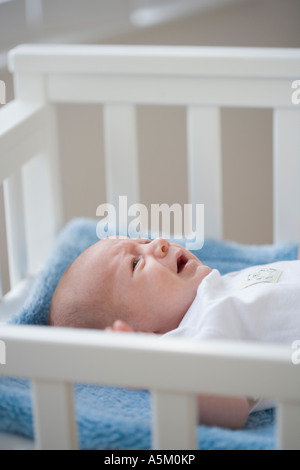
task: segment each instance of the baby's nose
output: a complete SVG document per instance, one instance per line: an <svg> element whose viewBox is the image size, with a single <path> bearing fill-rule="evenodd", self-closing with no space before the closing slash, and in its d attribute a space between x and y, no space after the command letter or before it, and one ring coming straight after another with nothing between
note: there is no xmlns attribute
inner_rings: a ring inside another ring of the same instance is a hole
<svg viewBox="0 0 300 470"><path fill-rule="evenodd" d="M148 246L152 248L151 249L156 257L163 257L168 253L169 247L169 243L166 239L162 238L158 238L150 243Z"/></svg>

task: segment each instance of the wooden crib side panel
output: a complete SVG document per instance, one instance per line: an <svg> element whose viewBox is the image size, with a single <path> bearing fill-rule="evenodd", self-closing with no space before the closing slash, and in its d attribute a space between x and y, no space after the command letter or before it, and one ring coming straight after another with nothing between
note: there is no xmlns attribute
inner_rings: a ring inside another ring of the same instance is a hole
<svg viewBox="0 0 300 470"><path fill-rule="evenodd" d="M178 448L181 440L187 446L195 448L195 398L197 394L212 394L228 396L256 396L280 400L283 405L279 429L280 443L281 447L300 449L299 427L300 391L300 375L292 361L290 349L271 345L260 345L247 343L213 342L200 343L173 339L164 341L150 335L113 334L83 330L52 329L33 327L2 327L1 336L6 345L7 364L1 368L1 375L29 377L36 382L41 406L37 405L39 427L44 434L60 435L67 426L65 441L68 447L74 444L74 423L70 415L70 407L62 405L69 395L68 383L87 383L114 386L122 386L152 391L154 395L154 425L155 445L160 448ZM47 396L51 401L51 429L47 430ZM164 434L172 425L172 439ZM288 419L294 413L295 419ZM49 392L44 388L49 384ZM59 416L54 416L59 411Z"/></svg>

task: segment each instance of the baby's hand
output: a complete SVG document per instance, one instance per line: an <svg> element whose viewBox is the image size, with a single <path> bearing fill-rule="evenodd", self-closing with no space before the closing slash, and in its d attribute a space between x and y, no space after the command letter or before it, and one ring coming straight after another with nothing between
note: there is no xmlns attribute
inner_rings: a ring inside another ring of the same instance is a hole
<svg viewBox="0 0 300 470"><path fill-rule="evenodd" d="M134 331L127 323L121 320L118 320L113 323L112 327L110 327L106 328L106 331L121 332L133 333Z"/></svg>
<svg viewBox="0 0 300 470"><path fill-rule="evenodd" d="M129 324L121 320L116 320L111 327L109 327L105 328L105 331L114 332L136 333L149 334L153 335L154 333L139 331L134 330Z"/></svg>

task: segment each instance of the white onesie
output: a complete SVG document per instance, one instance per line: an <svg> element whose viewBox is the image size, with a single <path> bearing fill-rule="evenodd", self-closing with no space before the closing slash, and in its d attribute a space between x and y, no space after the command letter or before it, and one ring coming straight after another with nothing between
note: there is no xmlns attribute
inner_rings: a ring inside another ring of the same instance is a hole
<svg viewBox="0 0 300 470"><path fill-rule="evenodd" d="M200 340L214 339L248 341L283 344L292 347L293 342L300 339L300 261L286 261L272 264L248 268L240 271L221 276L218 270L213 270L202 282L198 287L197 296L177 329L170 332L164 336L185 336ZM262 402L255 410L268 408L270 403Z"/></svg>

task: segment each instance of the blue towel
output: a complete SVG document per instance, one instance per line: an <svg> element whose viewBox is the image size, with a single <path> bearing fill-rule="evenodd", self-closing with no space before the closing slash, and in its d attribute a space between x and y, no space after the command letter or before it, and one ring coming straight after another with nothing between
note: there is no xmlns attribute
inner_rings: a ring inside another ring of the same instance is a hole
<svg viewBox="0 0 300 470"><path fill-rule="evenodd" d="M112 450L151 449L151 401L148 391L129 391L125 389L85 385L74 385L75 405L80 447L82 449L103 449ZM14 324L46 325L52 295L63 272L87 247L98 241L96 234L96 221L88 219L76 219L67 225L59 237L51 255L36 280L29 298L20 312L10 322ZM224 274L251 266L275 262L281 260L290 260L297 259L298 246L291 244L276 246L243 246L235 243L219 242L208 240L201 251L195 253L205 263ZM245 430L233 431L203 426L199 427L199 440L202 449L274 449L276 445L275 438L275 413L273 409L251 415ZM0 431L10 432L34 439L32 416L32 402L30 384L27 380L0 378Z"/></svg>

